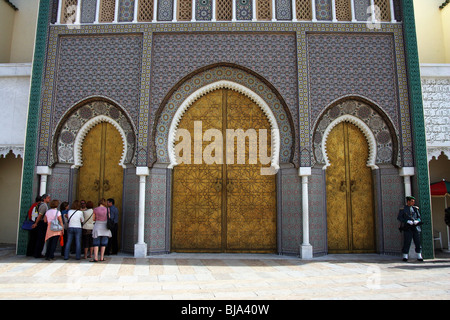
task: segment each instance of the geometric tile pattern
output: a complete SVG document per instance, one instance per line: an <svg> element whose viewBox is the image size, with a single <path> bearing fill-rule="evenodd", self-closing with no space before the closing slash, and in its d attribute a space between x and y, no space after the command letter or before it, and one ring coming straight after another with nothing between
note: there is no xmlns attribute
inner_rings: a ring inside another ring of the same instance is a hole
<svg viewBox="0 0 450 320"><path fill-rule="evenodd" d="M310 166L312 157L310 109L308 82L308 63L307 36L326 31L357 35L372 36L391 35L394 39L394 57L397 74L398 98L399 130L402 143L399 145L403 166L412 163L412 152L409 117L409 107L405 63L401 25L383 24L379 30L368 30L364 25L351 23L342 24L338 23L254 23L199 23L135 24L112 24L85 26L72 30L62 26L54 26L50 28L48 61L45 73L43 110L39 146L40 164L45 164L49 160L48 150L51 134L49 116L52 112L56 82L54 78L60 38L80 37L82 35L93 37L121 36L126 37L142 35L141 74L140 85L134 86L140 90L138 103L133 103L133 108L124 107L134 122L138 113L136 160L136 165L145 165L153 163L154 141L150 139L154 135L155 115L168 91L178 83L182 78L207 65L223 62L230 62L247 68L259 74L276 88L290 110L299 144L295 144L294 161L295 165ZM292 53L295 48L295 41L283 42L293 33L297 35L297 57L292 59ZM158 47L161 42L154 43L153 37L169 37L173 41L163 41L165 47ZM290 80L297 69L297 86ZM185 32L189 33L176 35L171 32ZM169 66L171 72L165 72L165 66ZM230 31L242 31L238 35ZM254 59L262 54L263 59ZM79 96L85 95L81 89ZM341 97L337 94L333 101ZM149 71L154 68L152 77ZM197 59L188 59L193 55ZM175 50L168 52L166 48ZM386 109L381 104L380 109Z"/></svg>
<svg viewBox="0 0 450 320"><path fill-rule="evenodd" d="M118 21L121 22L129 22L133 21L135 0L121 0L119 3L119 16Z"/></svg>
<svg viewBox="0 0 450 320"><path fill-rule="evenodd" d="M392 34L357 34L351 33L334 34L311 34L307 35L308 57L309 101L311 122L315 123L320 112L334 101L344 96L358 95L368 99L381 107L397 131L402 131L403 165L407 166L412 164L412 142L409 127L407 101L407 97L404 93L406 83L401 82L404 69L396 54L395 48L397 45ZM406 108L400 108L401 111L399 115L399 105L406 105Z"/></svg>
<svg viewBox="0 0 450 320"><path fill-rule="evenodd" d="M133 123L137 123L139 115L139 93L141 79L142 36L137 34L133 35L115 35L75 36L61 37L58 46L58 51L54 72L56 81L55 82L54 105L44 104L41 116L41 149L48 152L41 151L38 164L45 166L51 155L46 154L50 152L44 132L48 130L55 136L56 126L68 110L80 101L90 97L107 97L115 102L127 111Z"/></svg>
<svg viewBox="0 0 450 320"><path fill-rule="evenodd" d="M331 21L332 19L332 9L331 0L316 0L316 17L318 21Z"/></svg>
<svg viewBox="0 0 450 320"><path fill-rule="evenodd" d="M124 163L131 163L135 152L135 129L125 113L118 107L110 103L103 101L94 101L87 103L76 109L72 110L72 113L66 117L64 123L61 124L57 130L54 149L57 150L57 156L53 155L50 165L51 165L55 162L64 163L75 163L74 152L75 139L81 128L89 120L100 115L104 115L113 119L123 129L126 139L127 149L127 153L125 156Z"/></svg>
<svg viewBox="0 0 450 320"><path fill-rule="evenodd" d="M298 254L299 252L299 247L302 243L302 196L302 190L301 179L298 175L298 170L294 168L284 169L280 170L281 180L281 190L279 191L281 200L281 216L279 228L281 229L281 252L285 253Z"/></svg>
<svg viewBox="0 0 450 320"><path fill-rule="evenodd" d="M158 2L157 0L158 8L158 21L172 21L173 19L173 9L174 1L172 0L159 0Z"/></svg>
<svg viewBox="0 0 450 320"><path fill-rule="evenodd" d="M397 217L399 209L399 203L404 203L403 182L403 177L398 176L398 169L393 166L389 168L380 168L380 186L382 195L381 200L381 210L383 226L382 227L384 231L382 237L383 235L384 250L388 253L398 253L401 251L402 235L398 230L399 224Z"/></svg>
<svg viewBox="0 0 450 320"><path fill-rule="evenodd" d="M308 178L309 182L308 188L309 194L308 193L309 209L309 224L310 242L313 247L314 253L322 254L327 252L327 218L326 211L325 170L316 167L311 170L312 175Z"/></svg>
<svg viewBox="0 0 450 320"><path fill-rule="evenodd" d="M394 52L392 35L326 34L312 34L307 36L310 91L311 121L315 122L319 113L335 99L341 96L360 93L382 107L392 120L398 130L398 107Z"/></svg>
<svg viewBox="0 0 450 320"><path fill-rule="evenodd" d="M291 34L230 34L218 33L212 34L206 33L182 34L158 33L153 36L153 59L152 80L150 93L151 105L150 124L157 121L155 112L163 103L172 89L180 85L180 81L207 66L211 66L218 63L226 63L241 66L257 74L262 78L268 81L279 93L285 102L290 112L295 128L297 121L296 115L297 111L296 64L295 37ZM155 162L152 149L149 156L149 163Z"/></svg>
<svg viewBox="0 0 450 320"><path fill-rule="evenodd" d="M236 16L237 20L252 20L253 12L252 8L253 4L253 2L249 0L235 0L236 6Z"/></svg>
<svg viewBox="0 0 450 320"><path fill-rule="evenodd" d="M369 19L370 15L370 13L366 12L370 9L368 9L370 6L370 0L354 0L355 16L356 20L359 21L366 21Z"/></svg>
<svg viewBox="0 0 450 320"><path fill-rule="evenodd" d="M292 20L292 1L290 0L276 0L276 19L279 20Z"/></svg>
<svg viewBox="0 0 450 320"><path fill-rule="evenodd" d="M97 1L95 0L83 0L81 4L81 22L84 23L92 23L95 21L96 13L96 5Z"/></svg>
<svg viewBox="0 0 450 320"><path fill-rule="evenodd" d="M205 21L212 20L212 0L193 0L196 1L196 20L201 21Z"/></svg>
<svg viewBox="0 0 450 320"><path fill-rule="evenodd" d="M331 107L321 115L317 122L316 128L313 134L313 153L316 161L321 164L325 162L324 156L322 152L322 138L325 131L332 121L344 115L351 115L356 117L363 121L370 129L376 141L376 156L375 163L392 163L396 165L401 165L397 162L400 158L393 152L397 150L397 141L398 137L395 131L391 132L392 125L388 126L385 119L373 108L367 104L358 100L354 100L350 98Z"/></svg>
<svg viewBox="0 0 450 320"><path fill-rule="evenodd" d="M123 204L122 227L122 241L121 246L123 251L128 252L134 252L134 244L137 243L138 227L138 210L135 209L139 207L139 183L140 177L136 175L136 168L124 168L123 193Z"/></svg>

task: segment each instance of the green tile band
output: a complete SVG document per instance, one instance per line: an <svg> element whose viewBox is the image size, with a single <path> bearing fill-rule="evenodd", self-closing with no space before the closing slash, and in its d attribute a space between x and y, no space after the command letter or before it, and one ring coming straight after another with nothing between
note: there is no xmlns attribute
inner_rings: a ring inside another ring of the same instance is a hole
<svg viewBox="0 0 450 320"><path fill-rule="evenodd" d="M38 128L39 111L41 99L41 88L45 63L49 16L50 12L50 0L40 0L37 24L35 47L31 83L26 133L25 148L23 165L20 208L20 214L17 245L17 254L26 254L28 236L28 232L21 229L20 227L28 212L30 206L34 200L33 187L35 163Z"/></svg>
<svg viewBox="0 0 450 320"><path fill-rule="evenodd" d="M407 68L407 74L409 85L409 92L411 107L411 113L413 129L413 138L415 151L414 155L417 184L416 196L424 224L422 226L422 235L423 257L429 259L434 258L434 251L431 210L431 204L429 180L425 129L421 85L420 71L419 64L414 14L413 0L402 0L403 8L404 41L405 45Z"/></svg>

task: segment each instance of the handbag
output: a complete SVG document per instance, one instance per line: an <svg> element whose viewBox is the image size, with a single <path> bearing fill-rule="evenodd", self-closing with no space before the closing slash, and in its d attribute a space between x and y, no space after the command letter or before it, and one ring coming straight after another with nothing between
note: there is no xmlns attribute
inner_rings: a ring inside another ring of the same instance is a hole
<svg viewBox="0 0 450 320"><path fill-rule="evenodd" d="M50 230L53 231L58 232L56 231L61 231L63 230L63 226L61 226L58 220L57 213L55 216L55 219L52 220L50 224Z"/></svg>
<svg viewBox="0 0 450 320"><path fill-rule="evenodd" d="M24 220L21 227L23 230L27 230L28 231L32 230L32 227L34 223L33 221L27 219L25 220Z"/></svg>

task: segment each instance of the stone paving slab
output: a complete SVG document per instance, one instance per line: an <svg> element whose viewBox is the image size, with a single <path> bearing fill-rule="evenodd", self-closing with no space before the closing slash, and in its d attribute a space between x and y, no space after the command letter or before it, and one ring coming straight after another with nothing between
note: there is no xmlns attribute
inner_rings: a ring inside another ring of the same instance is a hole
<svg viewBox="0 0 450 320"><path fill-rule="evenodd" d="M448 300L450 296L450 254L422 262L412 261L405 263L398 257L378 255L329 255L306 261L294 257L274 255L242 254L174 254L151 256L139 259L124 255L107 257L105 262L92 263L87 260L76 261L72 258L66 261L59 257L52 261L15 255L14 250L3 248L0 252L0 300L21 299L82 299L133 300L137 299L154 300L317 300L356 300L427 299Z"/></svg>

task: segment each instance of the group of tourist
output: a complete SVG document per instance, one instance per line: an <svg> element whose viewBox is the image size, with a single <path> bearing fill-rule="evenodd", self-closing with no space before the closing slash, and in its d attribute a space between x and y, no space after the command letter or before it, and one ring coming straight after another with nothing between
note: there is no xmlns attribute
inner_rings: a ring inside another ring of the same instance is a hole
<svg viewBox="0 0 450 320"><path fill-rule="evenodd" d="M55 259L55 252L59 242L61 246L61 254L66 261L69 257L74 243L76 260L81 260L82 247L84 250L84 259L90 258L92 262L104 261L104 255L117 254L118 250L118 242L117 238L118 222L119 217L118 210L114 204L114 199L101 199L98 203L98 207L94 208L93 201L77 200L73 201L69 209L69 203L51 199L50 195L45 194L35 200L28 212L28 219L34 222L29 233L27 251L27 255L50 260ZM60 225L59 231L57 227L51 227L52 222ZM112 221L107 224L108 219Z"/></svg>

